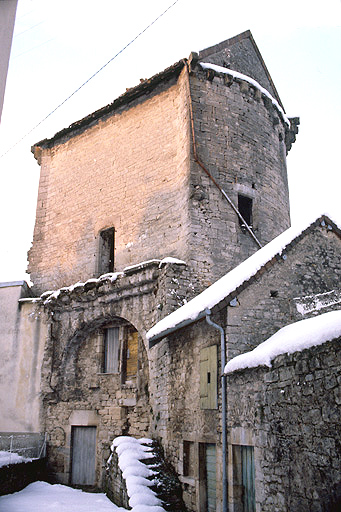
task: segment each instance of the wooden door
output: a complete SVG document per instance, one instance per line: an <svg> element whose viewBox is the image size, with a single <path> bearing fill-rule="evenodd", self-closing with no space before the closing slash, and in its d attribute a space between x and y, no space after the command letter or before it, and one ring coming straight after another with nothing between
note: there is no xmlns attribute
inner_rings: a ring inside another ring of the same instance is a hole
<svg viewBox="0 0 341 512"><path fill-rule="evenodd" d="M215 444L209 443L206 446L205 455L206 477L206 486L207 508L207 512L216 512L216 448Z"/></svg>
<svg viewBox="0 0 341 512"><path fill-rule="evenodd" d="M95 484L95 469L96 447L96 427L86 427L76 426L72 428L72 461L71 484L75 485L86 486Z"/></svg>
<svg viewBox="0 0 341 512"><path fill-rule="evenodd" d="M254 448L250 446L241 446L242 472L243 499L243 512L255 512L255 479L254 456Z"/></svg>

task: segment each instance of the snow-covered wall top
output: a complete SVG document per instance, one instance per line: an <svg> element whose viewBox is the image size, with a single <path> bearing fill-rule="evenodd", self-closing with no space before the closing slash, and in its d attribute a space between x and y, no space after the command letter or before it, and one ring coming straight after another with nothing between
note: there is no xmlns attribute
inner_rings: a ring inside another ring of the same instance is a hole
<svg viewBox="0 0 341 512"><path fill-rule="evenodd" d="M128 436L121 436L114 439L111 448L112 451L116 450L118 457L118 464L121 470L126 483L127 491L129 498L129 505L132 509L132 512L165 512L161 500L157 498L156 493L150 488L154 483L153 479L148 479L157 473L150 469L141 461L154 458L154 455L151 445L153 440L147 439L138 439Z"/></svg>
<svg viewBox="0 0 341 512"><path fill-rule="evenodd" d="M274 97L263 87L255 80L248 76L228 68L209 63L205 63L201 62L200 65L203 69L211 69L216 72L221 73L227 74L237 79L242 80L248 83L256 88L263 94L270 99L272 103L277 109L280 113L285 123L290 127L290 122L282 108Z"/></svg>
<svg viewBox="0 0 341 512"><path fill-rule="evenodd" d="M251 351L240 355L234 358L227 363L224 370L226 374L238 370L260 366L271 366L271 361L277 356L283 354L289 354L322 344L337 338L341 336L341 310L337 310L322 314L318 316L296 322L286 326L279 330L272 336Z"/></svg>
<svg viewBox="0 0 341 512"><path fill-rule="evenodd" d="M168 334L205 316L205 310L213 308L215 306L258 272L265 264L273 259L277 255L281 255L285 249L291 242L302 234L308 227L319 219L325 224L329 222L330 216L325 213L314 217L310 222L301 223L291 227L273 240L201 293L183 306L164 318L152 327L147 333L147 339L152 342ZM333 221L341 230L341 218L338 222Z"/></svg>

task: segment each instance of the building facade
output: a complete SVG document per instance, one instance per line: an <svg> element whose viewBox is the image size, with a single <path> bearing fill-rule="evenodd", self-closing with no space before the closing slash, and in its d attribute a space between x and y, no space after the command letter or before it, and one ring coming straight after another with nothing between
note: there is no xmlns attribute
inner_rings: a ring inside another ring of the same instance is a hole
<svg viewBox="0 0 341 512"><path fill-rule="evenodd" d="M110 104L31 148L41 168L35 229L28 267L33 283L31 298L21 298L19 304L27 310L32 326L41 325L36 337L39 356L32 363L39 375L31 394L39 405L32 428L47 431L50 474L54 481L90 488L102 488L106 480L106 464L112 439L121 435L151 438L159 442L180 479L187 511L222 511L222 400L219 379L221 372L219 335L196 310L163 330L163 324L211 293L213 283L265 253L275 237L286 236L290 223L286 155L295 139L299 119L287 119L277 91L250 32L246 32L179 62L127 92ZM293 236L287 258L281 259L281 250L261 266L261 273L232 289L211 307L214 319L227 333L229 358L249 350L301 314L296 304L304 305L309 295L336 293L340 276L340 228L322 216L301 238ZM8 335L9 345L15 350L15 336Z"/></svg>

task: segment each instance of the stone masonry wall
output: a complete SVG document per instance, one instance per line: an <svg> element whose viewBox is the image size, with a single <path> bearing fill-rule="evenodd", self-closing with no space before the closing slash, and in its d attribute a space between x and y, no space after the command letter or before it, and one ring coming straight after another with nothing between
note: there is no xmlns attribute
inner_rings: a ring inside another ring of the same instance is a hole
<svg viewBox="0 0 341 512"><path fill-rule="evenodd" d="M285 512L289 511L302 512L337 512L341 503L340 472L340 384L340 339L290 355L279 356L274 360L271 368L260 367L236 372L228 376L228 424L229 444L245 444L234 440L237 434L240 436L249 434L255 449L256 485L256 512ZM231 506L231 510L240 510Z"/></svg>
<svg viewBox="0 0 341 512"><path fill-rule="evenodd" d="M284 253L284 257L279 258L274 264L268 264L262 275L256 278L252 284L238 294L235 307L227 306L227 321L226 334L229 341L228 358L230 359L241 353L247 352L268 338L278 330L285 325L340 307L340 299L334 299L334 295L340 294L341 268L341 240L337 234L329 230L327 226L316 226L302 238ZM327 292L333 292L328 303L327 299L322 309L318 302L316 308L302 315L299 305L305 296L317 297Z"/></svg>
<svg viewBox="0 0 341 512"><path fill-rule="evenodd" d="M41 172L33 244L29 254L29 270L34 286L34 292L39 294L48 289L55 289L99 275L99 232L107 228L115 227L115 270L122 270L125 266L154 258L173 256L187 260L188 207L189 123L185 84L184 79L180 76L158 86L156 90L118 109L110 116L102 119L81 133L70 138L62 143L55 142L52 148L41 150Z"/></svg>
<svg viewBox="0 0 341 512"><path fill-rule="evenodd" d="M252 223L256 236L263 245L289 227L290 223L285 141L285 134L288 129L281 116L268 99L261 95L260 91L242 81L234 80L226 75L205 71L198 64L190 77L190 84L193 108L194 125L198 157L215 179L226 192L235 205L238 206L238 194L249 197L253 201ZM219 190L215 187L201 168L192 159L191 164L191 245L194 268L203 276L207 285L213 282L257 250L258 246L248 233L240 227L238 218Z"/></svg>
<svg viewBox="0 0 341 512"><path fill-rule="evenodd" d="M185 264L164 263L161 268L158 260L129 269L120 274L112 274L51 293L45 293L37 304L37 311L43 308L48 318L49 327L42 372L42 389L44 406L43 428L48 432L48 456L51 472L56 480L65 483L69 483L71 463L72 426L97 426L96 459L96 485L101 487L104 475L103 471L105 459L109 457L109 444L114 437L124 434L140 437L150 436L153 421L159 410L155 402L155 392L159 381L152 372L158 373L158 366L153 366L147 353L146 332L160 317L180 306L189 288L189 274ZM126 322L138 330L138 350L137 375L133 382L123 382L121 373L103 374L103 348L99 332L114 322Z"/></svg>
<svg viewBox="0 0 341 512"><path fill-rule="evenodd" d="M212 443L216 445L217 461L221 455L221 415L220 372L220 333L202 321L182 329L162 340L150 350L149 355L151 362L151 373L154 377L154 388L150 398L154 405L151 426L151 434L154 439L158 439L164 448L166 458L170 461L178 473L182 485L184 502L189 512L202 511L205 503L204 492L205 485L202 470L203 456L201 451L205 443ZM200 402L200 357L201 349L217 344L217 362L218 366L217 389L217 408L209 409L201 409ZM185 473L184 450L184 441L191 443L191 459L189 463L189 474ZM218 463L217 472L217 511L220 512L221 480L221 468ZM214 319L218 323L224 324L223 312Z"/></svg>
<svg viewBox="0 0 341 512"><path fill-rule="evenodd" d="M201 61L215 64L224 67L235 70L245 75L252 77L275 97L276 93L271 82L270 83L269 77L265 71L263 64L248 33L243 33L238 36L232 38L219 44L201 51L199 55Z"/></svg>

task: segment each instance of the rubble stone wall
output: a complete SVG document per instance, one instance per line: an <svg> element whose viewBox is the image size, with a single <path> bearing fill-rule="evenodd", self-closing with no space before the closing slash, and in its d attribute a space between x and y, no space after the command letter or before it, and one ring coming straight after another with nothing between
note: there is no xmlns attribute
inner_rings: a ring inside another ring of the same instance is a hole
<svg viewBox="0 0 341 512"><path fill-rule="evenodd" d="M49 335L47 341L42 372L42 387L44 406L44 428L48 434L48 457L51 470L57 481L69 483L71 463L71 438L72 426L97 426L96 460L96 482L99 487L102 483L104 462L109 455L109 444L114 437L124 434L139 437L148 437L153 428L151 424L159 412L156 402L157 390L160 383L158 360L153 365L145 335L147 330L164 315L181 306L189 285L189 274L186 265L166 263L160 268L159 261L154 261L113 277L109 276L67 289L63 289L51 295L45 294L41 299L41 304L49 320ZM134 382L123 382L121 373L105 374L102 369L103 355L100 345L100 330L116 321L126 321L138 331L138 357L137 376Z"/></svg>
<svg viewBox="0 0 341 512"><path fill-rule="evenodd" d="M268 338L283 326L321 313L340 308L340 304L341 260L341 241L338 235L326 226L316 226L302 238L286 251L273 265L269 263L262 274L255 279L252 284L238 294L235 307L227 306L227 324L226 331L229 342L228 355L229 359L250 350ZM327 293L323 304L319 301L315 301L316 306L305 311L299 307L304 298L324 297L323 293Z"/></svg>
<svg viewBox="0 0 341 512"><path fill-rule="evenodd" d="M221 424L220 359L220 333L202 321L182 329L162 340L150 350L151 367L155 382L153 393L154 410L151 425L152 436L160 441L164 449L166 457L175 468L182 484L183 498L188 511L192 512L201 510L204 505L205 480L202 469L204 444L209 443L215 444L217 461L221 459ZM200 375L200 359L201 349L217 344L217 364L218 372L216 385L217 393L217 407L210 409L202 409L200 402L200 389L202 385ZM221 478L221 465L217 462L217 511L220 512ZM187 472L185 468L184 442L189 442L191 446L191 455ZM224 323L223 316L217 315L214 321Z"/></svg>
<svg viewBox="0 0 341 512"><path fill-rule="evenodd" d="M286 159L285 137L288 127L269 99L261 94L259 90L242 81L234 80L226 75L202 70L199 63L190 77L190 85L193 109L194 126L198 157L225 192L238 208L238 194L248 197L252 200L252 225L257 238L263 246L290 226L289 204ZM191 244L194 266L209 284L240 263L259 248L248 232L241 228L237 215L220 192L196 162L191 159L191 187L190 200L191 222Z"/></svg>
<svg viewBox="0 0 341 512"><path fill-rule="evenodd" d="M260 367L253 369L247 369L228 375L228 431L230 444L245 444L241 442L236 442L236 438L249 433L254 445L257 512L290 511L332 512L338 510L341 503L340 470L340 416L339 412L341 372L340 359L340 339L290 355L282 355L273 360L271 368ZM239 510L235 502L235 507L230 509L234 511ZM230 472L233 470L230 456Z"/></svg>

